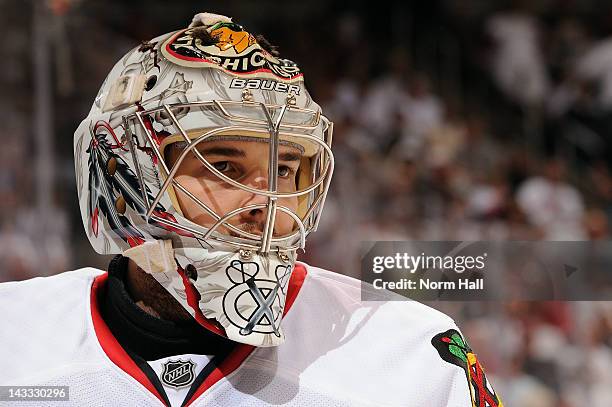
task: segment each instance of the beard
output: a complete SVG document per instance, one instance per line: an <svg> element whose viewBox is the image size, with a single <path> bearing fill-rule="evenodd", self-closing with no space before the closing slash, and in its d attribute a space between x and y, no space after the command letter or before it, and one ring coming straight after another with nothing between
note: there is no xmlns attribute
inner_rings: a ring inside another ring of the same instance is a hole
<svg viewBox="0 0 612 407"><path fill-rule="evenodd" d="M258 236L262 236L265 225L264 222L247 221L233 226L247 233L253 234ZM236 232L230 229L227 229L227 233L231 236L236 237L240 237L244 238L245 237ZM276 236L276 232L272 235Z"/></svg>
<svg viewBox="0 0 612 407"><path fill-rule="evenodd" d="M263 232L265 225L263 222L247 222L239 225L238 228L246 232L254 234L259 234L260 236Z"/></svg>

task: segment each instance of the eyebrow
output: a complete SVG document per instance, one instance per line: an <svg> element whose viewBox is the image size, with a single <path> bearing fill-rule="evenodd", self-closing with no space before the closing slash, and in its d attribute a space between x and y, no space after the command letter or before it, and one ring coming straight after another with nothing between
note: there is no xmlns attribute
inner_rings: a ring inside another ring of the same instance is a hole
<svg viewBox="0 0 612 407"><path fill-rule="evenodd" d="M240 149L231 147L211 147L200 150L200 153L204 155L217 155L231 157L247 157L244 151ZM278 158L279 156L279 161L299 161L301 158L301 154L293 152L280 152Z"/></svg>
<svg viewBox="0 0 612 407"><path fill-rule="evenodd" d="M211 147L204 149L200 150L200 153L204 155L218 155L232 157L247 157L244 151L236 148L228 147Z"/></svg>
<svg viewBox="0 0 612 407"><path fill-rule="evenodd" d="M301 154L292 152L282 152L284 153L279 153L279 161L299 161L301 158Z"/></svg>

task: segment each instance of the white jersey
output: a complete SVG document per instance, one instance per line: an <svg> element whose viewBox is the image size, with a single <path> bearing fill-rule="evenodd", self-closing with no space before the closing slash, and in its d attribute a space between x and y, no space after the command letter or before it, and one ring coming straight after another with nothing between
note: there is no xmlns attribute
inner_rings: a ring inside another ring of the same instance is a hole
<svg viewBox="0 0 612 407"><path fill-rule="evenodd" d="M414 301L361 302L361 281L298 262L291 279L283 325L287 341L278 347L260 348L239 344L219 366L205 366L210 359L206 355L179 355L175 358L148 362L167 384L178 387L167 392L170 405L207 406L355 406L472 407L501 406L474 355L464 341L452 319L440 312ZM50 277L0 284L0 315L3 325L0 335L0 385L25 386L69 386L69 402L20 402L19 406L163 406L168 403L116 340L100 315L97 304L97 294L105 288L107 274L101 270L86 268ZM187 392L180 388L183 378L208 368L208 375L195 392L181 402ZM185 362L191 356L195 364Z"/></svg>

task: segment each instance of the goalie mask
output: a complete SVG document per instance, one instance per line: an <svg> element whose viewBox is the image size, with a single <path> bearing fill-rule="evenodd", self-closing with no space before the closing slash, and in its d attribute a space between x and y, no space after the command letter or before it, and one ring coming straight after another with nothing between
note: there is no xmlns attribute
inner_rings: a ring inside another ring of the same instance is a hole
<svg viewBox="0 0 612 407"><path fill-rule="evenodd" d="M260 346L276 346L284 341L281 323L289 281L299 249L303 249L307 235L316 230L334 166L331 146L332 126L305 89L302 74L294 62L274 56L264 43L224 16L205 13L196 15L188 28L153 39L132 50L116 64L102 86L89 113L75 132L74 144L77 184L81 214L90 244L99 254L123 254L152 276L205 328L239 342Z"/></svg>

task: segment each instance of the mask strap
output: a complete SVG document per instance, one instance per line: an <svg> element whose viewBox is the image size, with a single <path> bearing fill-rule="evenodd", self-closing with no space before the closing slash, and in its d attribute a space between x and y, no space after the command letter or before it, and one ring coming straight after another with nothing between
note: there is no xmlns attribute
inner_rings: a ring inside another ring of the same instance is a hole
<svg viewBox="0 0 612 407"><path fill-rule="evenodd" d="M149 274L175 272L178 268L174 256L174 251L171 240L156 240L154 241L148 241L138 246L133 247L123 252L123 256L127 257L136 263L137 266Z"/></svg>

